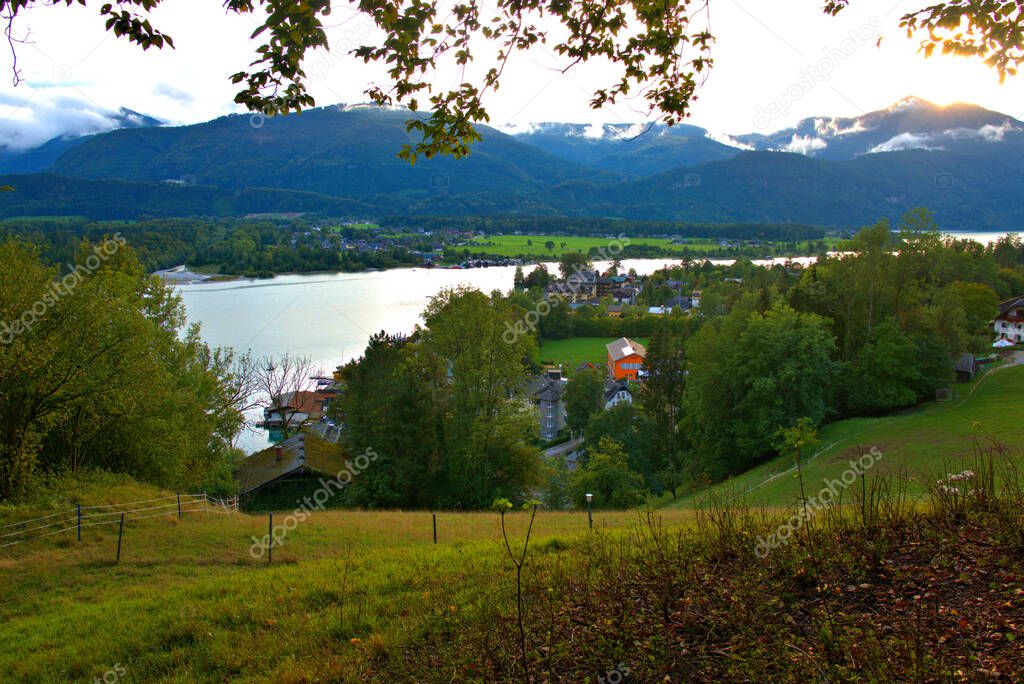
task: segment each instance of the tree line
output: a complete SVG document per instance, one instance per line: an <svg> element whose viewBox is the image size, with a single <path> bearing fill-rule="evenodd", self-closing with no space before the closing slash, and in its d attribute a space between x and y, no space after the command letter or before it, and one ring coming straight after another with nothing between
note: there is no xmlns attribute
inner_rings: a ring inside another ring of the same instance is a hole
<svg viewBox="0 0 1024 684"><path fill-rule="evenodd" d="M183 264L196 268L208 268L222 274L254 277L286 272L339 271L348 272L416 265L422 261L409 250L431 250L430 243L412 236L399 240L389 238L379 251L343 249L340 238L378 240L377 232L345 226L320 231L313 228L332 225L332 221L301 217L289 219L194 218L154 219L135 222L92 221L82 218L9 219L0 224L0 236L16 237L37 245L43 257L54 263L66 263L73 257L82 239L98 240L108 233L119 232L132 247L145 268L151 271Z"/></svg>

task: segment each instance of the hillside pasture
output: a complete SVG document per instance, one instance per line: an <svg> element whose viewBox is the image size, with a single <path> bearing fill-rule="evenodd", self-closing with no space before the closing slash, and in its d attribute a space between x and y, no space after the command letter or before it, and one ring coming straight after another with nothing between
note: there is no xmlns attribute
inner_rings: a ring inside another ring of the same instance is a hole
<svg viewBox="0 0 1024 684"><path fill-rule="evenodd" d="M975 451L997 444L1019 450L1022 432L1020 416L1024 413L1024 364L1011 367L995 367L968 383L953 385L954 397L951 402L930 402L894 415L880 417L848 419L825 425L819 430L819 446L802 466L803 478L808 494L819 491L825 481L839 477L849 468L849 460L859 455L858 448L877 448L883 455L867 476L890 475L903 471L909 479L909 491L916 496L924 494L928 485L946 474L959 472L970 467ZM668 505L678 507L692 506L699 500L714 496L722 500L769 506L793 506L800 498L800 485L792 458L778 457L695 496L683 498Z"/></svg>

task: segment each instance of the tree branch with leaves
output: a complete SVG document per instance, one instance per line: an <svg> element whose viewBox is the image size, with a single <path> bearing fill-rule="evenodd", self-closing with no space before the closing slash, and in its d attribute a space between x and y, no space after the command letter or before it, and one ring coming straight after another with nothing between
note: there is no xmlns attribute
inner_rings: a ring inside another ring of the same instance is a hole
<svg viewBox="0 0 1024 684"><path fill-rule="evenodd" d="M441 154L461 158L480 137L477 126L490 120L484 97L497 90L513 55L544 45L565 61L563 73L579 64L596 61L611 65L615 71L609 82L591 92L590 105L596 109L625 100L642 100L648 112L670 126L687 117L698 87L713 64L707 1L679 0L497 0L492 7L477 0L456 0L442 5L435 0L357 0L351 5L371 19L384 35L375 45L361 45L349 51L355 58L387 65L387 81L370 85L365 92L379 106L403 106L415 113L406 123L407 130L420 136L398 152L409 163ZM323 19L332 13L331 0L226 0L224 7L233 14L264 14L251 39L261 40L251 64L231 76L232 83L242 86L233 99L250 110L270 115L300 111L316 104L308 89L303 62L310 50L331 49ZM1014 74L1024 56L1023 0L951 0L906 13L899 22L911 37L922 36L921 49L927 57L939 46L946 53L983 59L1003 77ZM148 16L163 0L120 0L98 6L107 30L145 49L174 47L173 39L151 24ZM14 59L14 83L19 83L14 25L23 12L38 5L96 6L88 0L0 0L0 15ZM437 75L455 66L460 82L452 87L437 87ZM486 52L489 66L479 78L466 75L468 68ZM847 7L851 0L826 0L823 11L834 16Z"/></svg>

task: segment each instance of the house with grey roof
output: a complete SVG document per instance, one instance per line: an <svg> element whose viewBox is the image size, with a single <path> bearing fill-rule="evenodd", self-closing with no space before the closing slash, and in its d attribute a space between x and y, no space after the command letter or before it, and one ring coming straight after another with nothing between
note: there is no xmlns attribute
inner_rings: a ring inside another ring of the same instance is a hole
<svg viewBox="0 0 1024 684"><path fill-rule="evenodd" d="M530 382L527 391L531 403L538 412L539 428L540 437L545 440L553 440L566 425L566 409L564 399L564 389L566 381L563 377L560 369L550 369Z"/></svg>
<svg viewBox="0 0 1024 684"><path fill-rule="evenodd" d="M605 390L603 396L605 409L608 410L620 404L632 404L633 397L627 381L623 380L617 381L608 381L605 386Z"/></svg>

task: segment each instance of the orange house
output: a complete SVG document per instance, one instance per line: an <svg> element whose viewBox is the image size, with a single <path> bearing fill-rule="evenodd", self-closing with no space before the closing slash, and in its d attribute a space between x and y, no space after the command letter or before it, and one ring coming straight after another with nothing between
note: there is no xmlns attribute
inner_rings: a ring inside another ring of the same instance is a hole
<svg viewBox="0 0 1024 684"><path fill-rule="evenodd" d="M639 372L643 366L646 354L645 347L627 338L621 338L606 345L608 354L607 359L608 371L611 378L615 380L636 380Z"/></svg>

